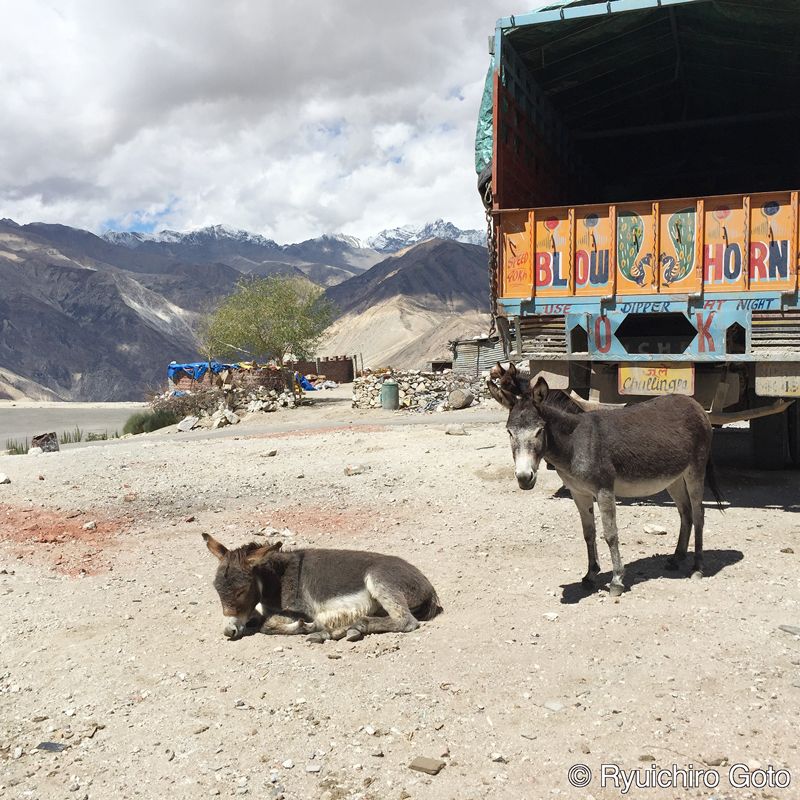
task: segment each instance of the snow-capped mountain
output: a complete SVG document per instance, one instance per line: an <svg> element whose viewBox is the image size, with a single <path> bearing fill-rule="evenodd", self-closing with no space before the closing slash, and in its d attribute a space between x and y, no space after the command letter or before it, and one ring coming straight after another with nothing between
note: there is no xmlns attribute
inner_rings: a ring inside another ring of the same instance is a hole
<svg viewBox="0 0 800 800"><path fill-rule="evenodd" d="M226 240L257 245L263 247L278 248L277 243L261 235L238 229L225 225L220 224L186 232L179 232L166 229L156 233L124 232L107 231L102 238L111 243L135 248L147 242L156 243L199 245L204 245L215 241Z"/></svg>
<svg viewBox="0 0 800 800"><path fill-rule="evenodd" d="M439 219L434 222L423 225L408 225L383 231L367 240L368 246L381 253L393 253L415 244L437 238L482 246L486 245L486 231L474 230L461 230L449 222Z"/></svg>
<svg viewBox="0 0 800 800"><path fill-rule="evenodd" d="M351 251L372 250L384 254L393 253L415 244L438 238L481 246L485 246L485 232L480 230L463 230L441 219L421 225L408 225L383 231L363 242L355 237L339 233L327 234L298 243L280 244L259 234L225 225L214 225L187 232L179 232L167 229L152 233L107 231L102 237L110 243L134 249L144 244L163 244L195 247L227 243L270 249L289 253L315 245L322 249L338 249L343 246Z"/></svg>

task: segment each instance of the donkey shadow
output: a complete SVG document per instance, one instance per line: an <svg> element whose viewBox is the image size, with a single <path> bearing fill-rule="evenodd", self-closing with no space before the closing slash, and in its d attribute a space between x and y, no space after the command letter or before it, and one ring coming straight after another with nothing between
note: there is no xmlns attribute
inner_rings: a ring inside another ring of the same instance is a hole
<svg viewBox="0 0 800 800"><path fill-rule="evenodd" d="M625 566L625 582L629 589L640 583L660 578L669 579L691 580L688 570L669 570L666 563L672 552L648 556L627 562ZM714 576L726 568L743 560L744 555L740 550L720 549L704 550L703 580ZM562 591L561 604L575 604L595 594L599 588L610 582L612 574L608 571L596 575L594 588L588 587L579 580L575 582L561 585Z"/></svg>

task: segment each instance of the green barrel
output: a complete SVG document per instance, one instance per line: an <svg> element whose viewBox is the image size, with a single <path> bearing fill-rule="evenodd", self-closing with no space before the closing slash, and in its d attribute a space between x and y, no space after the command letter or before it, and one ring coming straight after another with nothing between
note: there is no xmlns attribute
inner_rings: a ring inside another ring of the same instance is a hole
<svg viewBox="0 0 800 800"><path fill-rule="evenodd" d="M388 379L383 382L380 393L381 407L387 410L395 410L399 409L399 387L397 382L391 379Z"/></svg>

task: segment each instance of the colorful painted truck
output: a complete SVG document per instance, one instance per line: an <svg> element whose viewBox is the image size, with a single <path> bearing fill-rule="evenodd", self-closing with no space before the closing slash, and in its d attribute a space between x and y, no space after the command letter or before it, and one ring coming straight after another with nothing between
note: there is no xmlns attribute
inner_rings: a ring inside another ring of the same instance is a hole
<svg viewBox="0 0 800 800"><path fill-rule="evenodd" d="M545 373L553 385L602 402L620 403L671 392L696 396L717 424L750 419L756 463L765 467L800 466L800 390L800 304L798 300L800 153L800 4L794 0L581 0L499 20L490 45L492 56L476 139L476 169L491 225L490 255L493 310L509 356Z"/></svg>

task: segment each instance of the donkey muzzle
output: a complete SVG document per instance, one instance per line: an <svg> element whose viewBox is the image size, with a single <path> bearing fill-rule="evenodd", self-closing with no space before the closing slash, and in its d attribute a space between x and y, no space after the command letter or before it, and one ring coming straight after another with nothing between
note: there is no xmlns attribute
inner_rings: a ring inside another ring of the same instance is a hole
<svg viewBox="0 0 800 800"><path fill-rule="evenodd" d="M227 618L223 630L223 634L227 639L234 640L238 638L243 634L244 626L239 623L237 619L233 618Z"/></svg>
<svg viewBox="0 0 800 800"><path fill-rule="evenodd" d="M530 490L534 488L537 478L537 472L533 471L520 471L515 473L519 487L524 490Z"/></svg>

